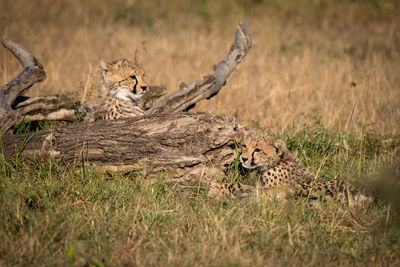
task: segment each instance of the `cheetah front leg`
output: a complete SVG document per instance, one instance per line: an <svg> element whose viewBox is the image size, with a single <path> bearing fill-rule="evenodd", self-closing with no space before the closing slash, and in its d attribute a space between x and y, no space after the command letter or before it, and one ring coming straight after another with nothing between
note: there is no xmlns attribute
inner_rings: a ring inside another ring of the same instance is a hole
<svg viewBox="0 0 400 267"><path fill-rule="evenodd" d="M242 199L251 197L255 195L256 187L249 185L238 184L223 182L212 182L210 185L208 193L208 197L210 198L217 199L231 198L238 199Z"/></svg>

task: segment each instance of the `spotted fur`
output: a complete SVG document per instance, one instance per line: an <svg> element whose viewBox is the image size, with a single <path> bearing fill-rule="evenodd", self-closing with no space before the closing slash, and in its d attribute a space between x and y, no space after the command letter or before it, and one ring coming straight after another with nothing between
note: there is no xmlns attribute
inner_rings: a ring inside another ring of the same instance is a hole
<svg viewBox="0 0 400 267"><path fill-rule="evenodd" d="M215 199L222 199L231 196L242 198L245 196L249 196L251 193L251 188L245 185L230 183L226 183L212 182L209 189L208 196Z"/></svg>

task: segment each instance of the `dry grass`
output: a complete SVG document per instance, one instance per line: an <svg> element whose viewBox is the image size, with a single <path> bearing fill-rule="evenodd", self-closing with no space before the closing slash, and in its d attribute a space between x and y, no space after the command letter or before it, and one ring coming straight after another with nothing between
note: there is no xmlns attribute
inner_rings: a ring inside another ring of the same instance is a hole
<svg viewBox="0 0 400 267"><path fill-rule="evenodd" d="M175 1L173 5L167 0L142 1L72 0L1 0L0 5L0 33L27 46L43 64L48 74L46 81L31 88L29 94L33 96L72 92L78 100L84 96L84 88L89 88L86 100L89 104L95 99L99 77L98 63L101 59L110 60L122 57L133 58L137 48L150 84L166 84L170 92L178 88L180 82L191 82L211 72L212 66L226 54L232 41L236 25L244 18L248 18L253 39L253 49L228 79L226 87L213 99L199 104L195 110L235 114L243 124L260 127L279 134L310 170L319 172L322 179L343 179L364 184L366 177L374 176L381 167L399 162L400 98L400 6L397 0L336 0L227 0ZM0 155L0 265L73 265L77 266L132 265L260 265L372 265L399 266L400 259L398 179L390 169L387 181L374 189L387 198L391 204L381 201L354 209L336 201L322 202L320 207L310 207L305 199L290 199L286 202L272 200L249 203L212 201L197 185L185 189L162 178L150 183L138 174L126 176L118 174L110 176L91 169L77 170L54 161L42 162L17 159L6 162ZM18 62L3 48L0 53L0 84L6 83L21 71Z"/></svg>
<svg viewBox="0 0 400 267"><path fill-rule="evenodd" d="M226 87L213 99L199 104L196 110L235 114L243 124L251 124L275 131L292 127L294 121L297 128L309 119L308 115L317 110L325 126L346 129L360 130L360 122L370 130L387 133L398 133L400 125L400 51L399 7L396 1L336 1L334 5L327 1L236 1L228 5L226 1L215 3L211 1L179 1L174 5L168 5L167 1L155 1L139 3L135 1L60 1L56 4L43 0L34 2L2 0L0 27L2 34L28 46L45 66L49 78L45 82L31 89L30 94L35 95L75 92L79 98L83 96L83 89L87 83L92 93L87 101L91 103L95 97L99 76L98 62L102 59L111 60L121 57L132 58L137 48L151 84L166 84L170 92L176 90L181 82L190 82L210 72L213 65L225 55L231 44L236 25L244 18L248 18L253 39L253 47L250 53L228 80ZM4 84L20 71L18 64L4 48L0 54L0 83Z"/></svg>

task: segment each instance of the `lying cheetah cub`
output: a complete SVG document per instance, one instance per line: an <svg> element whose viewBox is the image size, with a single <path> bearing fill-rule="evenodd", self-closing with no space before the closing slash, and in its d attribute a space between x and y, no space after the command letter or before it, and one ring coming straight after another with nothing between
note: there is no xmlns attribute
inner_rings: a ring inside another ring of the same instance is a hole
<svg viewBox="0 0 400 267"><path fill-rule="evenodd" d="M125 59L121 59L108 63L101 62L100 66L102 70L102 79L99 87L100 97L94 105L94 116L95 120L110 120L133 117L144 115L144 111L140 106L138 101L143 95L147 88L147 86L144 80L145 76L144 70L140 66ZM100 94L105 93L104 97Z"/></svg>
<svg viewBox="0 0 400 267"><path fill-rule="evenodd" d="M241 150L240 161L243 167L247 169L253 169L259 171L259 178L256 186L225 183L212 183L209 192L209 196L217 198L229 195L240 197L256 197L260 194L264 194L269 195L274 194L279 198L289 195L300 196L304 196L312 199L316 199L320 197L337 197L342 200L347 200L351 206L358 202L369 200L369 197L363 195L354 187L343 182L328 180L314 180L315 176L304 167L296 156L293 155L287 148L284 142L270 135L265 134L257 137L249 137L244 140Z"/></svg>

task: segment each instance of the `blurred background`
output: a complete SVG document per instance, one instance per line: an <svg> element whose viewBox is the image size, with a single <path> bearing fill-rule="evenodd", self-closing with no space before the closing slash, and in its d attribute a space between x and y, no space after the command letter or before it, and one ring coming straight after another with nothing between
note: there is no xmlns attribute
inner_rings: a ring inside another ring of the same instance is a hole
<svg viewBox="0 0 400 267"><path fill-rule="evenodd" d="M301 129L305 123L317 122L329 128L347 131L371 131L381 134L399 134L400 125L400 1L394 0L222 0L177 0L173 1L159 0L138 1L106 0L34 0L0 0L0 34L29 48L44 66L48 76L45 82L36 85L28 91L30 96L45 96L57 94L69 94L91 105L96 98L100 74L98 65L101 60L109 61L123 57L133 59L137 49L149 84L166 84L169 93L178 89L181 82L189 83L212 72L212 67L226 55L233 41L235 30L240 21L247 18L254 45L248 55L227 80L226 86L211 101L203 101L196 106L195 111L206 111L218 114L234 114L242 124L276 132ZM0 84L4 85L21 71L20 63L3 47L0 52Z"/></svg>

